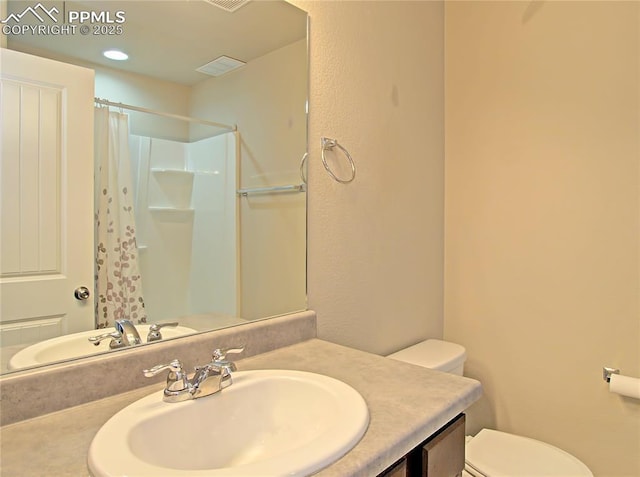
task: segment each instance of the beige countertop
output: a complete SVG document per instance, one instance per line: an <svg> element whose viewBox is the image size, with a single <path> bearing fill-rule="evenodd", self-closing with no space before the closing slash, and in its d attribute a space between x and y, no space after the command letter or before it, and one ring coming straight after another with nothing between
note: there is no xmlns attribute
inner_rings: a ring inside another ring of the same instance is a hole
<svg viewBox="0 0 640 477"><path fill-rule="evenodd" d="M328 375L343 381L359 391L367 403L370 415L369 427L363 438L350 452L333 464L316 474L321 477L374 476L392 464L476 401L482 392L480 383L474 380L430 370L315 339L299 343L238 361L238 370L263 369L288 369L308 371ZM114 414L127 405L155 391L163 389L163 385L153 385L2 427L0 431L0 446L1 455L0 474L4 477L18 476L77 477L89 475L86 464L88 448L98 429Z"/></svg>

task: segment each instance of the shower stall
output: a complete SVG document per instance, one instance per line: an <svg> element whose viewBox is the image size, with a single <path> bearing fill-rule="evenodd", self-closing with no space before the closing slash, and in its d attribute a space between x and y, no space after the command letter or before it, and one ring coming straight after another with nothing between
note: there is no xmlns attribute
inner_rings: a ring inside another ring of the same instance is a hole
<svg viewBox="0 0 640 477"><path fill-rule="evenodd" d="M233 317L238 315L237 256L236 131L188 143L135 135L130 136L132 176L138 236L137 240L145 303L147 314L158 321L189 317L192 321L199 315Z"/></svg>
<svg viewBox="0 0 640 477"><path fill-rule="evenodd" d="M137 259L146 314L150 322L173 321L195 329L210 329L213 323L223 326L241 321L240 316L238 264L239 260L238 207L238 132L232 127L100 100L95 102L129 111L130 121L128 144L131 192L135 221Z"/></svg>

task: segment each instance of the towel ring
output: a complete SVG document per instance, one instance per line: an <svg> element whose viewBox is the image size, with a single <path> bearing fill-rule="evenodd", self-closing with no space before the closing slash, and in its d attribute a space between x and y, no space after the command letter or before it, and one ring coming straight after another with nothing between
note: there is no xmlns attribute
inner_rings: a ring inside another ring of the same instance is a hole
<svg viewBox="0 0 640 477"><path fill-rule="evenodd" d="M308 156L308 152L305 152L302 157L300 162L299 171L301 179L305 185L306 183L307 185L307 177L306 177L304 172L305 166Z"/></svg>
<svg viewBox="0 0 640 477"><path fill-rule="evenodd" d="M355 163L347 150L334 139L323 137L321 139L322 160L324 167L331 177L336 181L343 184L346 184L351 182L355 179L356 171ZM325 151L329 150L333 150L334 147L341 149L347 158L351 169L351 177L348 179L341 179L336 176L331 169L327 163L325 156Z"/></svg>

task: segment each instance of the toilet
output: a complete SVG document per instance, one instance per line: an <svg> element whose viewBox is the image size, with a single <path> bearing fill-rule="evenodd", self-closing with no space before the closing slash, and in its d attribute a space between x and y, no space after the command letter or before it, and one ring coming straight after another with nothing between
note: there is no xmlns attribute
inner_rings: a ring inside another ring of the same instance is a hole
<svg viewBox="0 0 640 477"><path fill-rule="evenodd" d="M536 440L490 429L483 429L474 436L467 436L466 440L464 477L594 477L586 465L570 454L549 444ZM467 353L463 346L441 340L429 339L387 356L392 359L462 376Z"/></svg>

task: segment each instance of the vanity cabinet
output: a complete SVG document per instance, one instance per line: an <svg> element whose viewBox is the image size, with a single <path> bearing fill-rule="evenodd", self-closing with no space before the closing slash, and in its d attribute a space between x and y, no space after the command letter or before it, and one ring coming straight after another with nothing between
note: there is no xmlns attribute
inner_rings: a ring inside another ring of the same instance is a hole
<svg viewBox="0 0 640 477"><path fill-rule="evenodd" d="M412 450L404 457L377 477L456 477L461 475L464 468L465 428L465 414L460 414L437 432Z"/></svg>
<svg viewBox="0 0 640 477"><path fill-rule="evenodd" d="M391 466L381 474L377 477L407 477L407 461L406 457L405 457Z"/></svg>

